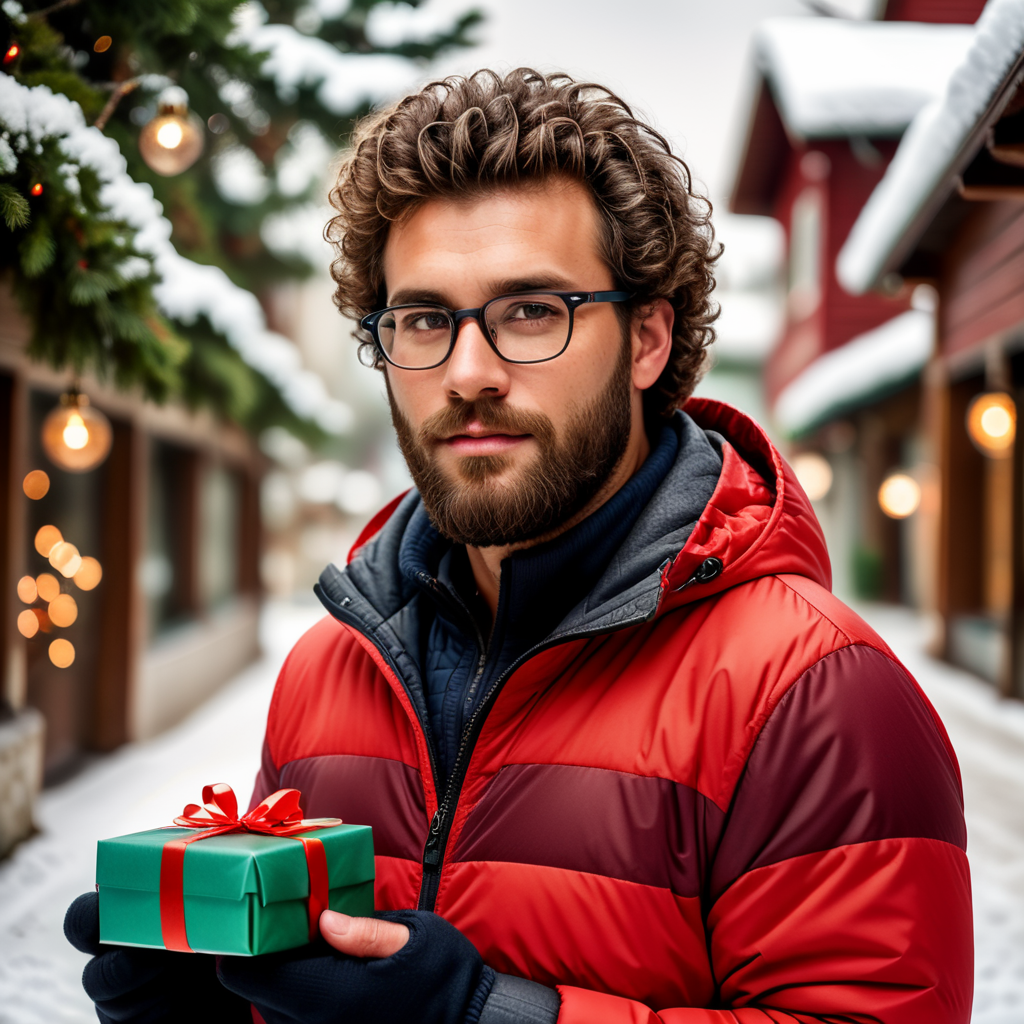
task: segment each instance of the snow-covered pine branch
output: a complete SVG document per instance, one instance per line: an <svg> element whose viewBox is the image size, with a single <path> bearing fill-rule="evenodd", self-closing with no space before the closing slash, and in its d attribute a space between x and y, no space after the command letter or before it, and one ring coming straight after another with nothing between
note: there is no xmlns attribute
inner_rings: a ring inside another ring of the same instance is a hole
<svg viewBox="0 0 1024 1024"><path fill-rule="evenodd" d="M342 433L353 421L350 407L329 397L320 377L302 366L298 350L284 337L267 329L265 317L254 294L235 285L220 268L196 263L179 255L170 241L171 227L149 186L132 180L117 143L86 123L80 105L44 86L26 87L7 75L0 77L0 137L4 142L1 173L15 172L20 153L41 151L43 140L55 139L67 162L61 167L68 177L75 177L77 167L90 167L102 183L100 198L111 220L122 221L135 231L134 248L151 263L159 279L153 294L164 315L189 325L204 315L214 329L223 335L244 361L277 388L293 412L301 418L311 420L330 433ZM123 267L126 276L143 276L140 265Z"/></svg>
<svg viewBox="0 0 1024 1024"><path fill-rule="evenodd" d="M251 52L268 54L260 72L274 82L279 99L287 103L294 102L301 87L313 88L321 105L334 113L345 114L366 103L373 103L398 95L412 87L420 75L418 67L407 58L389 54L344 54L327 41L303 34L287 24L267 24L267 12L257 0L251 0L234 13L235 29L227 41L230 45L247 47Z"/></svg>

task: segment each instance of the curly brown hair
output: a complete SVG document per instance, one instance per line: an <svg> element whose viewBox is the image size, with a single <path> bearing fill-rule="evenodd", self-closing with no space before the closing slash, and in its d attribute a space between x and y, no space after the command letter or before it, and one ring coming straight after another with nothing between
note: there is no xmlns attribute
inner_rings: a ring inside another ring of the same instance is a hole
<svg viewBox="0 0 1024 1024"><path fill-rule="evenodd" d="M326 225L325 236L338 251L330 272L337 285L335 300L342 313L357 320L385 305L383 256L390 225L431 199L465 197L557 175L585 183L595 199L602 226L602 256L619 286L635 296L621 314L625 319L641 316L652 300L667 298L675 312L671 358L659 379L644 395L646 416L664 419L687 400L704 370L706 349L714 340L713 266L722 249L714 244L710 201L694 192L690 171L659 132L636 118L627 104L601 85L578 82L565 73L545 75L526 67L502 75L488 69L427 84L423 89L365 118L356 128L351 148L329 197L338 214ZM369 346L368 336L360 330L354 336Z"/></svg>

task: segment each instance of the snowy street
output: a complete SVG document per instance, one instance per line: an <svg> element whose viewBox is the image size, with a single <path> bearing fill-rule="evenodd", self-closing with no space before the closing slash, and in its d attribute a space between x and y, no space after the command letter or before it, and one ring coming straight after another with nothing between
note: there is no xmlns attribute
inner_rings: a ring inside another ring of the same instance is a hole
<svg viewBox="0 0 1024 1024"><path fill-rule="evenodd" d="M52 1024L95 1021L94 1009L80 988L79 977L86 958L64 942L61 926L65 908L78 894L92 888L96 839L164 824L188 802L198 801L203 783L227 780L245 802L257 769L264 719L277 669L294 640L320 616L319 606L272 603L265 609L263 623L264 658L235 679L188 720L152 742L128 746L94 764L68 782L44 792L36 810L39 833L0 865L0 1024ZM1019 1024L1024 1018L1024 705L999 701L990 687L957 670L927 658L923 651L927 630L925 621L905 609L870 606L859 609L915 674L941 714L959 756L963 774L975 901L977 942L975 1024Z"/></svg>

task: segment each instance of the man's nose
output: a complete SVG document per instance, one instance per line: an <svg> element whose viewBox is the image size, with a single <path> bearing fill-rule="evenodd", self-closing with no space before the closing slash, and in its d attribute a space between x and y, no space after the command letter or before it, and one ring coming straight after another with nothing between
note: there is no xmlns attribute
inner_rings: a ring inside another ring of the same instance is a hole
<svg viewBox="0 0 1024 1024"><path fill-rule="evenodd" d="M458 324L456 344L445 366L444 386L448 397L472 401L481 397L499 397L507 393L510 383L507 363L501 359L489 343L478 321L469 317Z"/></svg>

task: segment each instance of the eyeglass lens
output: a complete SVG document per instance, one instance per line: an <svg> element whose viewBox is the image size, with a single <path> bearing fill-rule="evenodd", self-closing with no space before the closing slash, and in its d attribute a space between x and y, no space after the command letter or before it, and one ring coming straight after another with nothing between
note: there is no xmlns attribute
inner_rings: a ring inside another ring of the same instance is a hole
<svg viewBox="0 0 1024 1024"><path fill-rule="evenodd" d="M503 357L511 361L528 362L552 358L562 351L569 337L570 311L563 299L556 295L538 294L501 297L490 302L484 308L483 317L494 346ZM389 359L400 367L424 368L436 365L445 359L451 346L455 325L452 316L445 310L432 306L389 309L378 322L378 339Z"/></svg>

